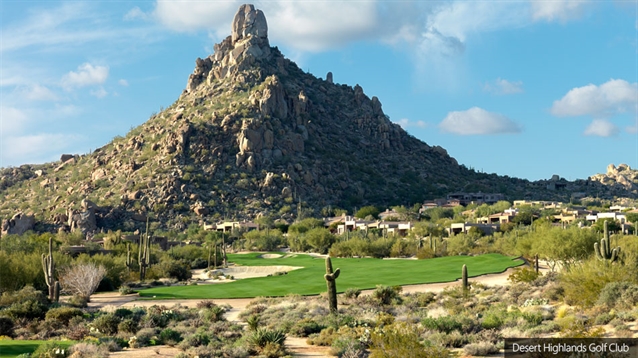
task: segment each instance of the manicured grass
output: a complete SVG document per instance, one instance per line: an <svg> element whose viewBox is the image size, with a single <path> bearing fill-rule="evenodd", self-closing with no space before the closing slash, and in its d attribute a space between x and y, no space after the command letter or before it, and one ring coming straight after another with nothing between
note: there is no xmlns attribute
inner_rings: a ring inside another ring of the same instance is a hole
<svg viewBox="0 0 638 358"><path fill-rule="evenodd" d="M48 341L40 340L0 340L0 358L11 358L16 357L21 354L28 353L33 353L39 346ZM65 349L76 343L72 341L56 341L59 345Z"/></svg>
<svg viewBox="0 0 638 358"><path fill-rule="evenodd" d="M479 256L459 256L445 257L423 260L384 260L368 258L332 258L333 268L341 268L341 273L337 281L338 292L342 292L349 288L357 288L364 289L373 288L377 285L404 285L453 281L460 278L462 265L466 264L468 268L468 275L472 277L490 273L500 273L509 268L521 265L523 261L498 254L488 254ZM325 259L300 254L291 257L272 259L261 259L259 253L228 255L230 261L238 265L253 266L284 265L305 267L290 272L286 275L244 279L229 283L206 285L158 287L139 291L140 296L159 299L180 298L249 298L261 296L284 296L291 293L303 295L314 295L326 291L326 284L323 277L325 273Z"/></svg>

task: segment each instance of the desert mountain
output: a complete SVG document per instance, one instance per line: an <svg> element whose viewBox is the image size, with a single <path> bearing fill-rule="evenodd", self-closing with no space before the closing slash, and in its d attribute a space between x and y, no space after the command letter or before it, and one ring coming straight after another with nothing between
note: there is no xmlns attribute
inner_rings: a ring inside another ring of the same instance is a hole
<svg viewBox="0 0 638 358"><path fill-rule="evenodd" d="M251 5L242 5L234 18L231 35L215 46L215 53L204 59L198 58L185 90L176 102L127 134L87 155L63 155L60 162L3 169L0 173L0 215L7 220L18 212L33 213L41 231L66 226L87 230L112 229L134 230L143 226L149 212L161 228L183 230L191 223L212 222L224 217L240 219L254 217L265 211L292 218L298 209L321 212L322 208L337 207L348 209L370 204L382 207L399 204L410 205L457 191L502 193L511 198L549 199L568 196L572 190L613 194L635 192L636 176L624 178L631 183L605 180L569 182L559 178L538 182L475 172L458 163L441 147L428 145L407 133L384 114L380 99L366 95L361 87L334 83L331 72L323 80L305 72L269 44L265 14ZM18 225L15 219L2 225L6 229Z"/></svg>

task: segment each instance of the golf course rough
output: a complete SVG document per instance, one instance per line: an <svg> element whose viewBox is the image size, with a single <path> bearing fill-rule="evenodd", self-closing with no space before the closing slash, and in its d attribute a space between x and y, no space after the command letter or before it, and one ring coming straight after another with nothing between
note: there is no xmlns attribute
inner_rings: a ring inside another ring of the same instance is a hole
<svg viewBox="0 0 638 358"><path fill-rule="evenodd" d="M284 296L288 294L317 295L326 291L324 258L319 258L304 254L288 255L278 258L265 259L261 257L262 253L251 253L249 254L228 254L229 261L239 266L265 266L278 265L301 266L302 269L291 271L286 275L242 279L234 282L202 285L156 287L139 291L140 296L153 299L196 299L272 297ZM338 292L342 292L349 288L371 289L379 285L391 286L449 282L461 279L460 265L472 266L471 277L503 272L510 268L524 264L523 260L493 253L476 256L452 256L420 260L388 260L369 258L332 258L334 265L339 267L345 273L340 275Z"/></svg>

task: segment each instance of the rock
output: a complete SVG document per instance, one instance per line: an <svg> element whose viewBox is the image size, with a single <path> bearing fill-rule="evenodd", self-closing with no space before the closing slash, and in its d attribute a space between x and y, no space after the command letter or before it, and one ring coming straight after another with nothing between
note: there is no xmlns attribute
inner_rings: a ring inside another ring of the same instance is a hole
<svg viewBox="0 0 638 358"><path fill-rule="evenodd" d="M3 220L1 227L2 235L6 235L11 234L21 235L30 230L33 230L35 225L35 217L31 215L27 215L21 212L17 212L10 220Z"/></svg>
<svg viewBox="0 0 638 358"><path fill-rule="evenodd" d="M333 82L333 76L332 72L328 72L326 76L326 80L327 82L332 84Z"/></svg>
<svg viewBox="0 0 638 358"><path fill-rule="evenodd" d="M201 206L197 206L192 210L199 216L203 216L207 215L209 211L207 208Z"/></svg>
<svg viewBox="0 0 638 358"><path fill-rule="evenodd" d="M142 222L146 222L147 218L148 217L144 214L139 213L135 213L131 215L131 219L135 221Z"/></svg>
<svg viewBox="0 0 638 358"><path fill-rule="evenodd" d="M245 4L240 6L239 10L235 15L232 25L232 31L231 35L233 44L240 40L251 36L263 39L267 39L267 24L265 16L261 10L255 10L254 6L249 4Z"/></svg>
<svg viewBox="0 0 638 358"><path fill-rule="evenodd" d="M132 192L127 195L128 200L137 200L141 197L141 193L142 194L140 190L135 190L137 191Z"/></svg>
<svg viewBox="0 0 638 358"><path fill-rule="evenodd" d="M69 160L74 158L74 155L70 154L62 154L60 158L60 161L63 163L68 161Z"/></svg>
<svg viewBox="0 0 638 358"><path fill-rule="evenodd" d="M103 178L107 176L107 173L105 169L104 168L100 168L94 171L93 172L91 176L92 181L95 181Z"/></svg>
<svg viewBox="0 0 638 358"><path fill-rule="evenodd" d="M288 186L287 186L283 188L281 192L281 196L285 198L292 197L292 189Z"/></svg>
<svg viewBox="0 0 638 358"><path fill-rule="evenodd" d="M38 170L34 171L34 174L38 177L40 177L44 175L46 173L42 170Z"/></svg>
<svg viewBox="0 0 638 358"><path fill-rule="evenodd" d="M615 175L617 173L615 165L612 163L607 166L607 175Z"/></svg>

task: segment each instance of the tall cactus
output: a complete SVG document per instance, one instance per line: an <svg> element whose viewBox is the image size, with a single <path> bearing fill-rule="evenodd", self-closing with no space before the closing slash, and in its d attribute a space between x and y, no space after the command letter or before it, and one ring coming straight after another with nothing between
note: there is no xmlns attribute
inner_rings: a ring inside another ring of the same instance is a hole
<svg viewBox="0 0 638 358"><path fill-rule="evenodd" d="M42 262L45 279L45 281L48 287L50 301L54 302L58 302L59 292L59 282L55 280L54 276L55 274L55 265L53 255L53 248L52 239L50 236L49 241L49 255L42 254ZM58 288L56 294L56 287Z"/></svg>
<svg viewBox="0 0 638 358"><path fill-rule="evenodd" d="M140 272L140 280L144 280L147 268L150 264L150 256L151 252L150 247L150 237L148 233L149 220L147 216L146 233L140 236L139 245L138 257L138 261Z"/></svg>
<svg viewBox="0 0 638 358"><path fill-rule="evenodd" d="M620 247L617 247L611 250L611 242L609 237L609 233L607 225L609 224L605 220L604 225L604 236L600 244L596 243L594 244L594 248L597 258L601 260L605 260L611 263L616 261L620 252Z"/></svg>
<svg viewBox="0 0 638 358"><path fill-rule="evenodd" d="M131 247L131 246L130 242L127 242L127 250L126 263L127 271L129 274L132 266Z"/></svg>
<svg viewBox="0 0 638 358"><path fill-rule="evenodd" d="M337 305L337 301L336 280L339 277L340 271L339 267L333 272L331 260L329 256L327 256L325 261L326 267L326 274L324 275L327 285L327 291L330 309L330 313L338 313Z"/></svg>
<svg viewBox="0 0 638 358"><path fill-rule="evenodd" d="M468 279L467 266L464 264L462 267L462 287L464 292L466 292L468 289Z"/></svg>

